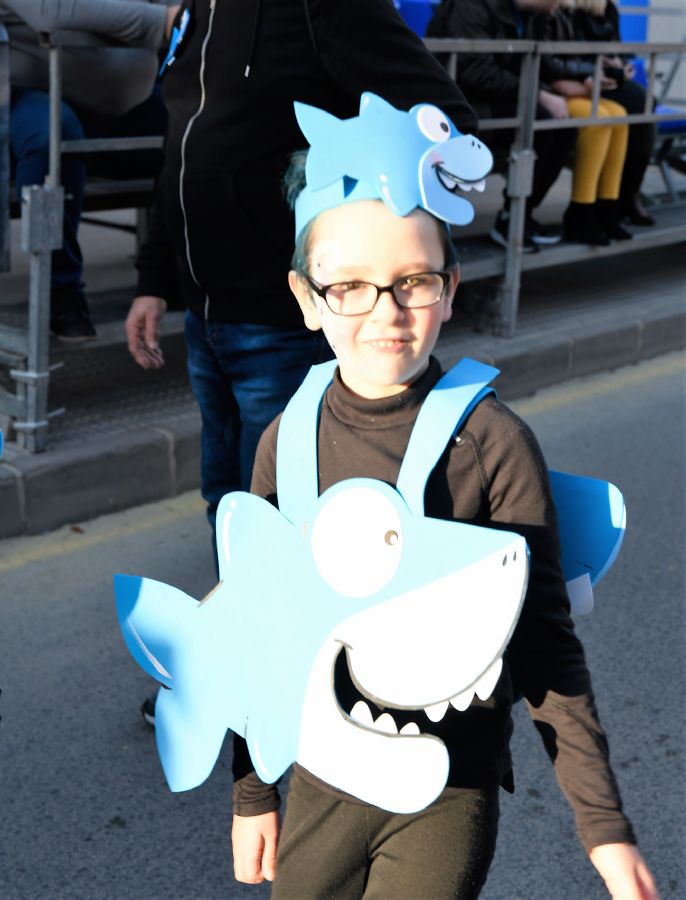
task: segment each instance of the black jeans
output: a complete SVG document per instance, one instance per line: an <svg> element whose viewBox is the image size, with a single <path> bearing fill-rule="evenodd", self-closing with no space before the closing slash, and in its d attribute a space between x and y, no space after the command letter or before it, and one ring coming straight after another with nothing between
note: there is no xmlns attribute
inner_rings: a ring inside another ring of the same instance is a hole
<svg viewBox="0 0 686 900"><path fill-rule="evenodd" d="M627 151L620 188L620 203L630 206L640 189L641 183L650 160L655 142L657 130L656 123L630 124ZM615 90L603 92L604 96L622 105L628 113L643 113L645 102L645 89L634 81L625 80L623 84ZM648 107L652 111L654 102Z"/></svg>
<svg viewBox="0 0 686 900"><path fill-rule="evenodd" d="M536 156L533 176L532 191L526 202L527 217L541 204L550 189L557 179L563 167L570 157L576 138L576 128L567 128L556 130L535 132L533 146ZM496 149L510 148L514 135L511 130L502 130L483 137L485 142ZM492 107L492 117L514 117L516 113L516 106L508 104L499 104ZM537 105L536 118L547 120L553 117L544 107ZM506 199L505 209L509 207L509 200Z"/></svg>
<svg viewBox="0 0 686 900"><path fill-rule="evenodd" d="M414 814L395 814L367 805L335 798L307 782L295 772L291 780L287 808L278 850L277 873L271 900L441 900L475 900L483 887L495 849L499 814L498 788L445 793L426 809Z"/></svg>

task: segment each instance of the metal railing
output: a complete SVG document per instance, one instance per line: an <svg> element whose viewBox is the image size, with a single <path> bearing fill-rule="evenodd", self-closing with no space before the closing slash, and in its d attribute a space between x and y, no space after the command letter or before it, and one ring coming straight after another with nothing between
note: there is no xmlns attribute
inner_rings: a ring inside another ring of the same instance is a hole
<svg viewBox="0 0 686 900"><path fill-rule="evenodd" d="M9 38L5 28L0 22L0 273L9 271L10 263L9 206L9 180L10 176L9 163L9 116L10 94L9 69Z"/></svg>
<svg viewBox="0 0 686 900"><path fill-rule="evenodd" d="M672 56L676 67L684 55L684 44L629 44L617 42L542 43L538 42L448 39L427 39L425 43L432 52L449 55L448 71L459 82L460 57L466 53L515 54L522 56L516 116L481 120L482 131L510 129L515 133L508 156L507 184L510 206L508 241L497 300L495 331L507 338L515 334L518 314L526 199L530 196L535 158L533 143L535 131L597 124L655 122L686 119L686 114L662 115L651 112L651 98L656 82L657 59ZM28 318L26 330L0 326L0 362L9 366L17 387L16 396L0 390L0 412L12 417L21 444L32 452L46 449L49 418L63 411L48 412L50 368L49 351L50 262L52 250L62 244L62 198L60 175L62 153L83 153L155 148L161 146L161 138L119 138L62 142L59 111L61 99L60 46L68 45L68 37L44 36L50 59L50 170L45 184L24 189L22 200L22 249L30 255L30 278ZM600 91L597 77L592 95L592 115L583 119L535 119L541 55L546 54L596 56L596 76L601 72L600 56L620 52L649 56L646 108L642 113L610 118L597 116ZM8 192L9 174L7 158L9 73L6 34L0 25L0 270L8 261Z"/></svg>
<svg viewBox="0 0 686 900"><path fill-rule="evenodd" d="M21 199L21 250L29 255L28 309L25 329L0 324L0 363L6 365L16 386L15 394L0 388L0 413L11 418L18 444L31 452L46 450L49 421L65 412L63 408L49 410L49 388L50 376L55 367L50 365L49 342L51 268L52 251L62 246L64 193L61 184L61 154L160 148L162 137L120 138L73 141L62 141L61 126L62 83L61 78L61 48L72 44L69 33L41 34L41 42L49 51L49 168L44 184L23 187ZM3 109L9 110L9 64L2 52L7 49L6 30L0 26L0 158L0 272L4 258L9 269L9 162L3 173L9 139L9 118L3 132ZM107 43L92 35L88 45L99 46ZM6 107L1 103L6 95Z"/></svg>
<svg viewBox="0 0 686 900"><path fill-rule="evenodd" d="M655 44L612 42L545 42L432 38L425 41L430 52L448 57L447 68L452 78L459 83L459 59L461 55L478 53L522 55L516 117L481 119L480 126L481 131L514 130L514 138L509 153L506 191L510 199L509 227L504 272L499 286L495 330L500 336L511 337L516 333L522 265L522 244L524 232L526 199L531 193L535 155L533 147L534 132L595 125L624 124L686 120L686 113L662 114L652 112L652 98L656 81L656 64L659 57L673 56L678 65L686 49L683 43L667 43ZM540 120L535 118L539 83L540 59L544 55L595 56L595 74L591 99L591 115L583 118L553 119ZM609 117L598 115L603 56L619 53L648 56L648 80L644 112Z"/></svg>

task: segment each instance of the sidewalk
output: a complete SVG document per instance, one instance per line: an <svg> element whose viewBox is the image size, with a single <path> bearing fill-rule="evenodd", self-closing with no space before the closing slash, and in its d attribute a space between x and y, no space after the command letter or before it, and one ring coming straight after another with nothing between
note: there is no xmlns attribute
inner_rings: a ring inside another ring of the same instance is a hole
<svg viewBox="0 0 686 900"><path fill-rule="evenodd" d="M130 265L116 267L108 256L101 290L91 293L93 313L100 339L93 344L66 350L56 345L51 361L65 363L51 380L51 407L68 410L51 425L49 450L33 456L8 443L0 467L0 537L37 533L143 503L167 498L198 487L200 419L186 379L181 314L168 315L163 347L167 364L160 372L143 372L132 363L122 339L122 322L133 294ZM445 367L466 354L502 369L497 385L499 396L508 401L564 380L610 370L686 346L686 296L682 244L524 273L518 334L510 341L472 330L488 320L489 283L473 282L460 287L454 319L442 333L436 352Z"/></svg>

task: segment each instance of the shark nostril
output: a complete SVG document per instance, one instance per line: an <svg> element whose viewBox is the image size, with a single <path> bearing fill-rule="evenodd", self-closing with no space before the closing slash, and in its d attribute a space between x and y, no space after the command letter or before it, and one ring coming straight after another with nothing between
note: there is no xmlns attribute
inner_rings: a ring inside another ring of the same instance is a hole
<svg viewBox="0 0 686 900"><path fill-rule="evenodd" d="M516 561L517 559L517 553L515 550L513 553L513 561Z"/></svg>
<svg viewBox="0 0 686 900"><path fill-rule="evenodd" d="M502 566L506 566L507 562L507 556L506 554L503 558L502 562Z"/></svg>

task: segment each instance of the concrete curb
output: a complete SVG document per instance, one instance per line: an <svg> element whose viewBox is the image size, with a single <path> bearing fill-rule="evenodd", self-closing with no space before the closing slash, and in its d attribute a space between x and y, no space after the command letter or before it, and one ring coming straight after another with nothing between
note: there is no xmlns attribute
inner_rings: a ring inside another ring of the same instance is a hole
<svg viewBox="0 0 686 900"><path fill-rule="evenodd" d="M34 456L18 456L0 463L0 538L26 534L35 534L140 504L164 499L199 487L200 420L198 416L180 422L166 422ZM437 354L446 367L465 354L498 367L503 373L498 382L498 395L509 401L572 378L600 373L686 347L686 305L675 311L673 304L667 308L650 310L640 320L631 315L607 317L603 322L580 322L578 328L568 326L558 331L546 326L546 334L531 334L507 340L484 336L444 335L437 348Z"/></svg>

